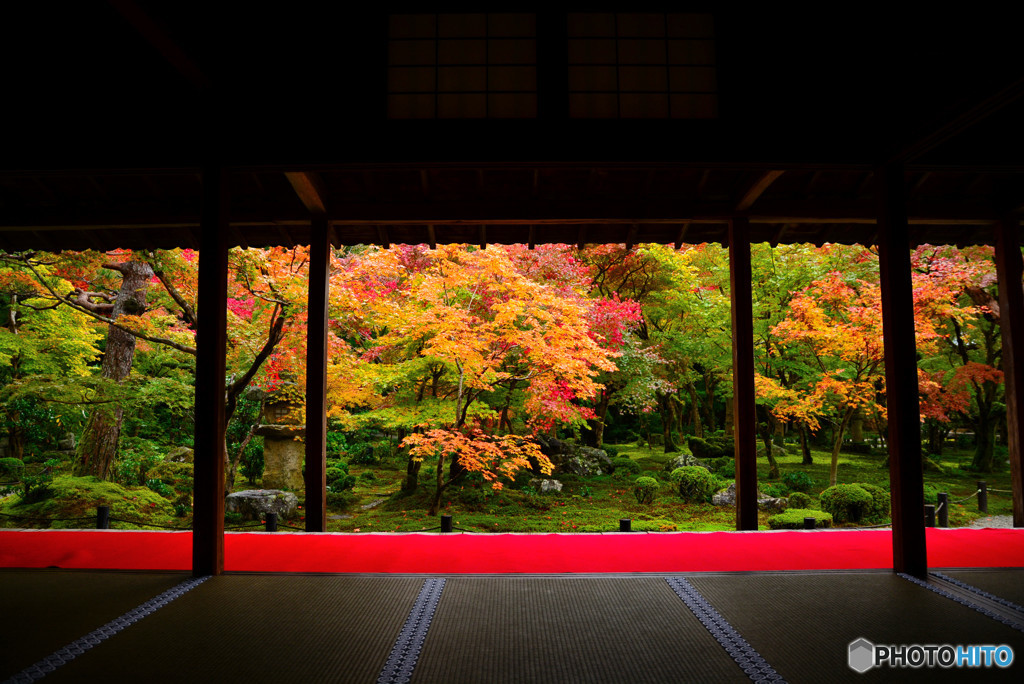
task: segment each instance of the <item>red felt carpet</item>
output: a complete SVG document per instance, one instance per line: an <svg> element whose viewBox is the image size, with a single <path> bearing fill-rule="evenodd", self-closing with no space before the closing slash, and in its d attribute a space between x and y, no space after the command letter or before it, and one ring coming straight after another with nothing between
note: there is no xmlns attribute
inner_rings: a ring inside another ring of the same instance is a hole
<svg viewBox="0 0 1024 684"><path fill-rule="evenodd" d="M230 533L226 534L226 571L409 573L551 573L741 571L892 568L892 533L887 530L837 530L823 531L587 534L360 534ZM0 567L44 567L143 570L188 570L191 566L191 532L0 530ZM1024 567L1024 529L927 529L929 567Z"/></svg>

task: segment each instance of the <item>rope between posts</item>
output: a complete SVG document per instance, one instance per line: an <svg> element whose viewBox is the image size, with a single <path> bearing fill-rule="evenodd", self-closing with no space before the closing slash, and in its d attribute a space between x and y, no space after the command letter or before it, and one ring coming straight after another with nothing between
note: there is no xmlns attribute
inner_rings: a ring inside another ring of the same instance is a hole
<svg viewBox="0 0 1024 684"><path fill-rule="evenodd" d="M129 524L173 530L184 531L192 529L191 526L187 527L179 527L162 525L154 523L150 523L142 521L122 519L118 518L110 517L109 522L120 522Z"/></svg>
<svg viewBox="0 0 1024 684"><path fill-rule="evenodd" d="M960 500L953 502L958 504L964 502L980 493L981 491L980 489L976 490L976 491ZM990 491L994 491L992 490L987 490Z"/></svg>
<svg viewBox="0 0 1024 684"><path fill-rule="evenodd" d="M1003 490L988 488L987 491L989 492L1006 493L1013 494L1012 490Z"/></svg>

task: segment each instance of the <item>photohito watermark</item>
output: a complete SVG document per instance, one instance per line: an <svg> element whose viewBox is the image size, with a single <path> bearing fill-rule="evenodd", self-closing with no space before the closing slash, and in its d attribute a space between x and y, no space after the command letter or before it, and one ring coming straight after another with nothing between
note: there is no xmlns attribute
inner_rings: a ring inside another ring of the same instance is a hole
<svg viewBox="0 0 1024 684"><path fill-rule="evenodd" d="M904 645L876 645L862 637L848 644L848 663L850 668L861 674L875 667L904 668L936 667L947 668L988 668L993 667L1006 668L1013 664L1014 656L1013 648L1006 645L920 645L916 644Z"/></svg>

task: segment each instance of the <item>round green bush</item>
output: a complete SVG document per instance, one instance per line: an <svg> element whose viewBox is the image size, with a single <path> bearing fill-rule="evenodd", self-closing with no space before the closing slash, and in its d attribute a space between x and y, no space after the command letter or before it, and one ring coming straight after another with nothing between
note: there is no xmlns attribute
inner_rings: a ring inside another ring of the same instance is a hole
<svg viewBox="0 0 1024 684"><path fill-rule="evenodd" d="M720 465L715 468L715 474L722 478L729 479L735 478L736 474L735 462L733 458L723 458Z"/></svg>
<svg viewBox="0 0 1024 684"><path fill-rule="evenodd" d="M700 503L707 502L715 490L715 479L711 472L700 466L683 466L672 471L671 480L677 487L681 498L688 503Z"/></svg>
<svg viewBox="0 0 1024 684"><path fill-rule="evenodd" d="M660 485L657 480L651 477L644 476L636 479L634 483L633 492L638 502L642 504L649 504L653 503Z"/></svg>
<svg viewBox="0 0 1024 684"><path fill-rule="evenodd" d="M799 509L805 509L810 507L812 499L809 495L803 492L797 491L791 494L788 498L788 502L787 506L790 508Z"/></svg>
<svg viewBox="0 0 1024 684"><path fill-rule="evenodd" d="M354 487L356 478L348 474L346 469L332 467L326 469L325 474L328 490L332 492L340 492Z"/></svg>
<svg viewBox="0 0 1024 684"><path fill-rule="evenodd" d="M24 469L24 463L22 460L14 458L0 458L0 476L18 478Z"/></svg>
<svg viewBox="0 0 1024 684"><path fill-rule="evenodd" d="M814 484L812 478L806 472L800 471L786 472L782 477L782 482L790 492L801 492L805 493L810 491Z"/></svg>
<svg viewBox="0 0 1024 684"><path fill-rule="evenodd" d="M890 493L883 488L877 485L866 483L856 483L856 485L867 491L873 500L864 513L864 521L869 522L882 523L889 516L890 508Z"/></svg>
<svg viewBox="0 0 1024 684"><path fill-rule="evenodd" d="M617 476L639 475L641 468L640 464L630 458L622 457L612 459L613 472Z"/></svg>
<svg viewBox="0 0 1024 684"><path fill-rule="evenodd" d="M768 518L767 522L770 529L803 529L804 525L804 518L808 517L812 517L816 519L815 528L820 527L824 528L831 527L833 520L833 516L826 512L822 511L803 508L790 508L783 512L772 516Z"/></svg>
<svg viewBox="0 0 1024 684"><path fill-rule="evenodd" d="M822 509L832 514L834 520L837 524L847 522L860 522L873 503L873 497L862 487L855 484L840 484L825 489L819 496Z"/></svg>

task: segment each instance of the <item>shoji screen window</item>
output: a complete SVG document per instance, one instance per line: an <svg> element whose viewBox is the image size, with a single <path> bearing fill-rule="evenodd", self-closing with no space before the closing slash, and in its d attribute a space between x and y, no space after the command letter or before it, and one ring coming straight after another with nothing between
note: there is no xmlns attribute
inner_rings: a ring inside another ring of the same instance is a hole
<svg viewBox="0 0 1024 684"><path fill-rule="evenodd" d="M390 16L388 87L388 114L392 118L536 118L537 107L536 62L536 17L532 14L481 14L416 14L394 15Z"/></svg>
<svg viewBox="0 0 1024 684"><path fill-rule="evenodd" d="M577 118L713 118L717 116L717 91L713 19L709 14L681 14L575 13L568 16L569 100L570 116Z"/></svg>

